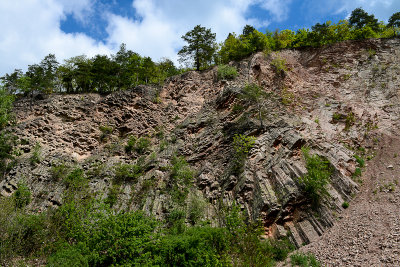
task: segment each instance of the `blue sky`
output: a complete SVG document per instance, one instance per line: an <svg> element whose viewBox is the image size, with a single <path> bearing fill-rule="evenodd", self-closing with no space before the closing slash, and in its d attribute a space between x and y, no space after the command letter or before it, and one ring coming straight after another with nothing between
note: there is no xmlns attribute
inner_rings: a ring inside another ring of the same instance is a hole
<svg viewBox="0 0 400 267"><path fill-rule="evenodd" d="M318 22L332 21L336 22L347 17L354 8L361 7L373 14L380 20L387 21L391 14L400 11L400 0L257 0L95 0L0 0L0 23L3 27L0 37L0 76L17 68L25 70L29 64L37 63L49 53L54 53L60 62L69 57L85 54L90 57L99 54L111 54L117 51L121 43L125 43L128 48L144 56L150 56L156 61L166 56L176 62L178 51L184 44L180 37L198 24L212 29L217 35L217 41L223 41L230 32L240 33L244 25L251 24L261 31L280 29L289 29L293 30L310 27Z"/></svg>

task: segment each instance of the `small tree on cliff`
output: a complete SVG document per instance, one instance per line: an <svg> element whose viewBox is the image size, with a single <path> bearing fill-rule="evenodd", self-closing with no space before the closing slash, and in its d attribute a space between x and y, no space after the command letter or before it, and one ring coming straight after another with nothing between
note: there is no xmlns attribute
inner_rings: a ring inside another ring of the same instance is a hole
<svg viewBox="0 0 400 267"><path fill-rule="evenodd" d="M396 35L396 28L400 28L400 12L397 12L393 14L390 18L388 22L388 27L392 27L393 29L394 35Z"/></svg>
<svg viewBox="0 0 400 267"><path fill-rule="evenodd" d="M216 49L216 34L211 32L211 29L207 29L197 24L194 29L186 33L182 38L189 45L185 45L178 53L180 62L190 61L194 62L194 66L196 67L196 70L200 70L200 67L208 66L211 62Z"/></svg>

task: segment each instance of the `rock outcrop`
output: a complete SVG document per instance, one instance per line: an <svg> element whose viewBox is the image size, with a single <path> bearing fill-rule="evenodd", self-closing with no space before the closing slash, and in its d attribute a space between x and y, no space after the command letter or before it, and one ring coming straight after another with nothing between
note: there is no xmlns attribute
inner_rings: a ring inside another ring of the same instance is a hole
<svg viewBox="0 0 400 267"><path fill-rule="evenodd" d="M51 95L35 101L31 109L29 99L21 98L14 104L17 121L15 132L22 141L19 147L22 153L15 166L0 182L1 195L10 195L16 190L18 182L24 181L32 191L34 201L29 206L34 212L61 205L66 185L54 178L51 172L52 166L63 164L82 168L88 177L90 190L104 198L110 194L114 181L116 163L132 164L144 159L146 168L138 180L121 183L115 208L120 209L141 209L156 216L163 217L173 205L166 191L170 169L168 167L174 154L182 155L196 172L196 178L189 195L201 198L206 202L205 216L212 221L217 221L216 207L236 202L252 220L261 219L269 236L279 237L289 233L292 241L297 247L315 240L334 224L344 202L349 202L359 189L359 183L352 178L357 166L355 151L360 150L366 155L378 149L381 135L395 135L399 129L400 39L357 41L349 41L326 47L284 51L268 54L258 53L243 61L231 64L237 67L239 74L233 81L217 80L217 67L201 72L193 71L169 78L161 88L143 86L105 96L95 94L75 95ZM312 154L317 154L328 160L333 170L328 189L330 196L317 208L313 208L301 188L298 178L308 174L301 150L302 146L308 146ZM243 172L232 173L233 155L233 136L240 133L255 137L255 144L244 163ZM258 118L258 107L252 103L240 107L238 97L246 83L257 83L269 95L262 103L263 127ZM129 135L149 137L152 148L143 156L126 154L124 147ZM30 161L35 143L40 143L40 163L33 165ZM277 71L271 63L275 59L285 60L287 70ZM101 130L108 127L109 133Z"/></svg>

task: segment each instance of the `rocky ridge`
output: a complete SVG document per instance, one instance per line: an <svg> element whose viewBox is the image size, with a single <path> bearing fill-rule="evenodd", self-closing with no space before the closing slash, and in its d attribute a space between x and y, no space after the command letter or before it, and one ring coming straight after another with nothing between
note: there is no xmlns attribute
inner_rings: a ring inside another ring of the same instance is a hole
<svg viewBox="0 0 400 267"><path fill-rule="evenodd" d="M358 166L354 154L361 151L365 157L372 157L379 149L382 136L396 136L399 128L400 39L350 41L315 49L286 50L271 54L258 53L243 61L231 64L237 67L239 75L234 81L217 80L217 67L201 72L191 72L169 78L161 88L142 86L133 89L104 96L94 94L78 95L53 95L36 99L31 109L28 99L23 98L14 103L17 120L16 133L21 140L20 149L22 153L16 166L0 182L0 194L8 196L15 191L19 181L24 181L32 191L34 201L29 206L35 212L62 205L65 184L52 178L51 167L61 162L71 166L80 166L89 176L91 190L105 198L110 192L113 182L115 163L137 163L139 156L125 154L124 147L129 135L148 136L151 140L151 151L145 155L146 171L134 184L128 182L121 185L115 208L132 210L139 209L159 217L165 216L174 204L165 192L171 158L175 153L183 155L197 174L190 196L198 196L206 202L205 217L213 221L217 220L217 207L235 202L254 220L261 219L265 227L266 235L278 237L288 234L293 243L298 247L315 241L336 223L343 210L342 204L351 200L361 188L361 178L352 178ZM308 173L300 149L307 144L313 153L328 159L334 171L329 186L330 197L315 211L301 190L298 179ZM263 103L263 128L257 119L254 105L245 106L243 111L234 110L241 90L249 81L260 85L269 95ZM256 141L245 163L243 173L232 174L233 136L237 133L254 136ZM36 143L41 145L41 163L34 165L29 162ZM274 59L285 60L287 71L276 71L272 63ZM113 131L105 136L100 127L110 127Z"/></svg>

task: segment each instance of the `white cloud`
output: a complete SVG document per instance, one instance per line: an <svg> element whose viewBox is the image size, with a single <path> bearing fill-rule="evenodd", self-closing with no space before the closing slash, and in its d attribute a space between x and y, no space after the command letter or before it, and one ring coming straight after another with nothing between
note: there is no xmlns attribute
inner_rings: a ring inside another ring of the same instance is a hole
<svg viewBox="0 0 400 267"><path fill-rule="evenodd" d="M390 16L394 13L400 10L400 0L357 0L349 1L341 0L337 5L341 7L336 12L346 12L349 16L351 12L356 8L361 7L370 14L374 14L377 19L387 22Z"/></svg>
<svg viewBox="0 0 400 267"><path fill-rule="evenodd" d="M243 27L247 24L251 24L257 26L264 26L270 23L266 20L262 22L254 18L246 19L246 13L251 4L257 4L252 0L214 0L192 1L178 0L134 0L132 4L136 11L136 15L140 17L140 20L133 21L132 19L113 14L109 14L109 26L107 30L109 37L107 41L111 46L125 42L128 48L143 55L150 56L155 60L166 57L176 60L177 56L177 50L184 45L181 36L199 24L211 29L216 33L218 42L224 41L230 32L240 33Z"/></svg>
<svg viewBox="0 0 400 267"><path fill-rule="evenodd" d="M259 0L254 3L258 3L262 9L269 11L271 15L272 15L274 20L279 22L283 21L287 19L290 11L289 6L291 4L292 0Z"/></svg>
<svg viewBox="0 0 400 267"><path fill-rule="evenodd" d="M0 36L0 76L13 71L16 67L25 70L29 64L39 63L48 53L55 53L60 62L63 59L82 54L92 55L109 53L112 51L105 44L99 43L83 34L67 34L60 30L60 22L65 16L67 12L78 14L91 6L87 4L83 5L77 0L72 1L65 6L62 4L68 0L61 1L51 0L28 0L22 1L4 0L0 2L0 23L3 27ZM90 1L81 1L87 3Z"/></svg>

